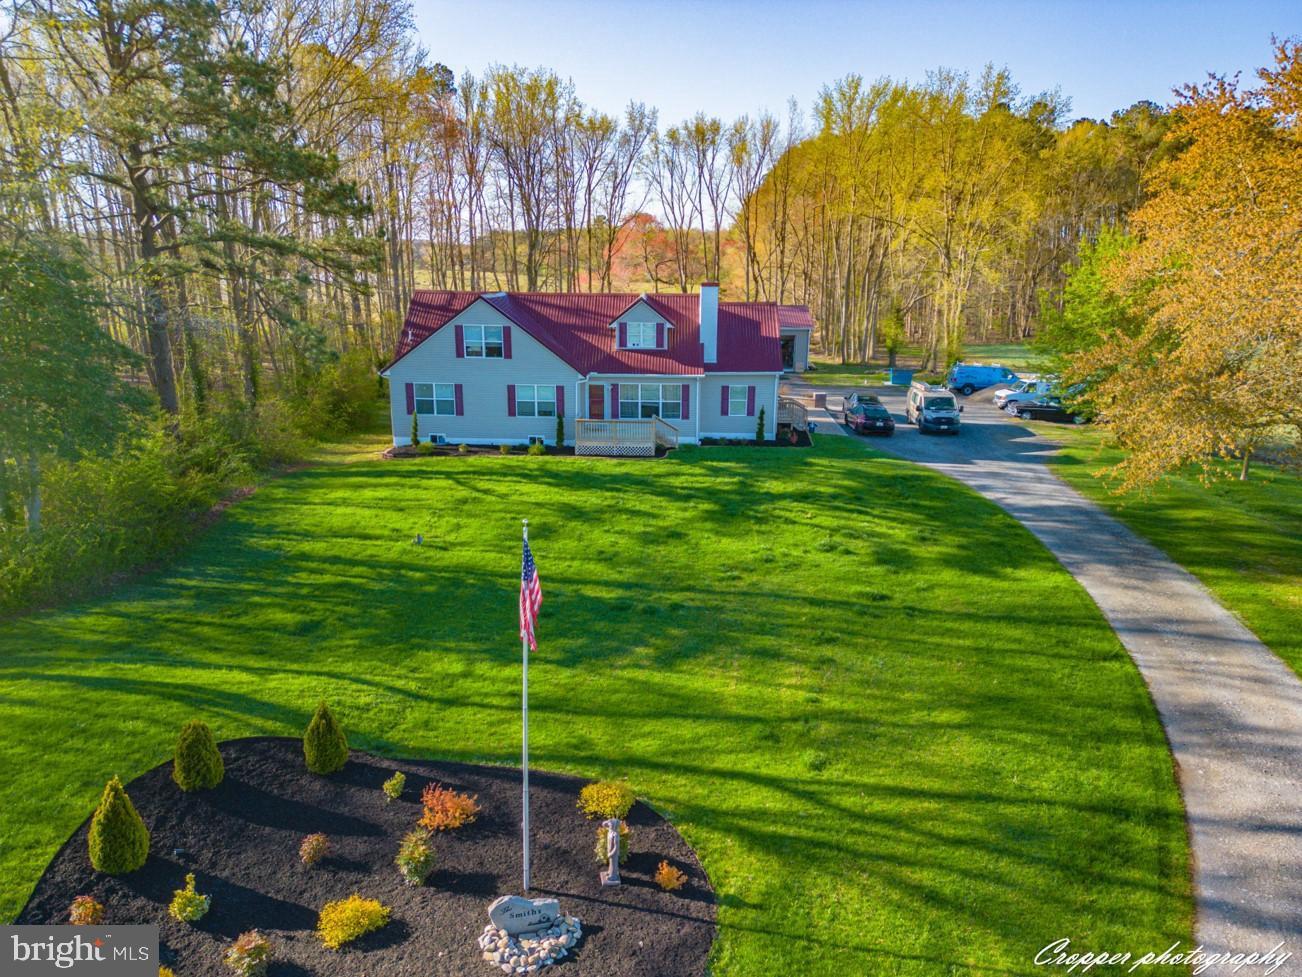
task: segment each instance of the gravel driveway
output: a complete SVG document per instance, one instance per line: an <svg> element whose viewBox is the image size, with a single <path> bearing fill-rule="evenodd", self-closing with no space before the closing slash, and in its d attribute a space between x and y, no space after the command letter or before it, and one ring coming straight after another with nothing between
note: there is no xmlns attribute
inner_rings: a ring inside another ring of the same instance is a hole
<svg viewBox="0 0 1302 977"><path fill-rule="evenodd" d="M1181 567L1061 481L1043 463L1055 446L991 405L989 392L958 400L966 406L959 435L922 435L904 422L904 390L897 388L873 389L897 417L895 437L864 439L870 446L928 466L965 483L1009 512L1042 541L1096 602L1141 671L1157 707L1175 757L1190 828L1197 913L1196 936L1207 952L1265 952L1281 941L1295 955L1275 974L1302 974L1302 681ZM1210 967L1203 974L1231 974L1233 966ZM1244 967L1238 974L1264 973L1263 967ZM838 403L840 389L829 392L829 407ZM816 390L792 385L798 395Z"/></svg>

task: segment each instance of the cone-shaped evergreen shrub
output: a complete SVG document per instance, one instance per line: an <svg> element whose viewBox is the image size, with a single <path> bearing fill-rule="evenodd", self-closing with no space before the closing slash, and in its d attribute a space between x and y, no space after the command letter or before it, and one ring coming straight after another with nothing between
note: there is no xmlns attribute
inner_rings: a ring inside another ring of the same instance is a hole
<svg viewBox="0 0 1302 977"><path fill-rule="evenodd" d="M179 735L174 755L173 779L183 791L215 788L224 777L224 764L211 730L204 722L193 720L183 726Z"/></svg>
<svg viewBox="0 0 1302 977"><path fill-rule="evenodd" d="M107 785L92 819L88 841L90 861L95 869L106 874L124 874L140 868L147 859L149 847L149 832L116 775Z"/></svg>
<svg viewBox="0 0 1302 977"><path fill-rule="evenodd" d="M314 773L329 774L341 769L348 760L348 745L344 734L326 703L321 701L304 735L304 751L307 768Z"/></svg>

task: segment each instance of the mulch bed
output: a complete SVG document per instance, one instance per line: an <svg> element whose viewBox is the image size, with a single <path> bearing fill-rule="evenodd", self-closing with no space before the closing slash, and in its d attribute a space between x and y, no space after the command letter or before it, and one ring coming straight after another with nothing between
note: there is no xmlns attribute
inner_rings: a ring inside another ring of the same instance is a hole
<svg viewBox="0 0 1302 977"><path fill-rule="evenodd" d="M325 778L306 771L298 739L252 738L221 744L227 774L218 789L185 794L172 783L170 761L133 780L126 789L152 833L150 858L142 869L122 877L99 875L89 865L86 840L89 818L57 853L16 922L28 924L64 923L73 897L88 893L105 904L107 923L156 923L161 927L162 959L182 977L228 975L221 955L238 933L258 927L277 945L269 976L348 975L371 977L501 974L482 959L475 942L488 920L486 906L500 894L520 894L520 773L515 769L450 763L387 760L354 751L344 770ZM593 852L596 828L575 806L582 779L530 771L534 897L556 897L564 913L580 918L585 933L574 954L541 972L562 977L703 976L716 925L714 892L693 851L667 821L640 802L630 811L631 844L622 887L602 889ZM421 815L420 792L431 780L478 795L482 810L475 824L433 836L439 864L424 888L405 886L392 862L398 842ZM390 924L339 951L326 951L313 932L321 905L355 892L378 899L393 910ZM195 872L198 892L212 896L210 913L193 926L170 920L166 907L187 872ZM322 831L332 839L332 854L312 868L302 866L297 853L303 835ZM651 878L663 858L688 875L688 885L674 894L661 891ZM388 804L379 787L397 769L408 776L403 797Z"/></svg>

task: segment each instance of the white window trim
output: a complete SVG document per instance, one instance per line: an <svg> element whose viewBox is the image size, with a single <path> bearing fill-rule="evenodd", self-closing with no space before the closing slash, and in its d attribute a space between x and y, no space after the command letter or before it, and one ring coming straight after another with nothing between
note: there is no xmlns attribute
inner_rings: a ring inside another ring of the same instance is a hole
<svg viewBox="0 0 1302 977"><path fill-rule="evenodd" d="M728 387L728 393L729 397L728 402L729 408L727 417L741 417L748 416L749 394L749 385L742 385L730 384ZM737 391L741 391L741 410L737 411L733 409L734 403L734 398Z"/></svg>
<svg viewBox="0 0 1302 977"><path fill-rule="evenodd" d="M451 417L456 416L456 384L438 381L418 381L413 383L413 410L418 416L431 417L436 416ZM450 388L451 396L443 398L437 397L439 386ZM429 401L433 407L432 411L426 412L419 410L421 400ZM431 396L427 398L420 396L418 391L421 386L429 386L431 390ZM440 399L451 404L451 409L446 411L438 410Z"/></svg>
<svg viewBox="0 0 1302 977"><path fill-rule="evenodd" d="M555 384L517 384L515 386L515 412L517 417L537 417L556 418L557 410ZM521 404L525 402L532 403L534 412L527 414L521 412ZM537 409L539 403L550 405L551 412L546 414L539 413ZM541 390L550 393L550 398L539 398L537 393ZM522 390L528 390L532 392L532 397L522 397Z"/></svg>
<svg viewBox="0 0 1302 977"><path fill-rule="evenodd" d="M619 383L620 391L619 404L621 420L647 419L642 417L641 409L643 404L655 403L659 412L655 415L668 422L681 421L682 388L685 384L678 383L650 382L640 382L634 383L625 381ZM659 398L654 401L641 399L641 386L656 386L660 388ZM665 399L663 390L665 386L679 387L678 399ZM678 416L666 416L664 409L665 404L676 404L678 409ZM628 417L624 415L625 403L634 403L638 405L636 413ZM637 398L624 398L624 391L625 387L635 387L638 391Z"/></svg>
<svg viewBox="0 0 1302 977"><path fill-rule="evenodd" d="M505 338L504 327L500 325L484 324L462 324L462 344L463 358L474 359L501 359L505 357ZM488 330L497 330L498 337L495 344L500 352L495 356L488 356ZM471 340L471 330L478 330L479 339ZM471 353L472 346L479 352Z"/></svg>
<svg viewBox="0 0 1302 977"><path fill-rule="evenodd" d="M625 322L625 344L623 348L630 349L657 349L662 348L657 341L658 323L654 322L634 322ZM636 328L639 340L648 340L646 341L633 342L633 333Z"/></svg>

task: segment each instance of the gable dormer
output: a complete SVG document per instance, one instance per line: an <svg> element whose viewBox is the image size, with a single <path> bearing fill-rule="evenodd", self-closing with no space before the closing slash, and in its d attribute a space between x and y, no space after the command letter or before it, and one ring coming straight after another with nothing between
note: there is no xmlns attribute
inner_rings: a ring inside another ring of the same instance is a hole
<svg viewBox="0 0 1302 977"><path fill-rule="evenodd" d="M642 296L625 309L611 325L615 349L644 351L667 350L671 339L671 331L674 327L663 314L655 309Z"/></svg>

